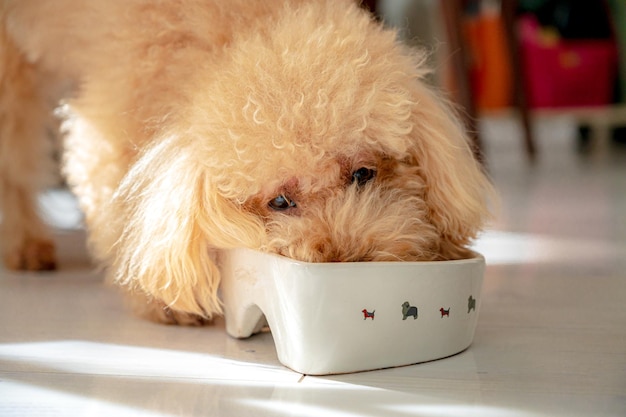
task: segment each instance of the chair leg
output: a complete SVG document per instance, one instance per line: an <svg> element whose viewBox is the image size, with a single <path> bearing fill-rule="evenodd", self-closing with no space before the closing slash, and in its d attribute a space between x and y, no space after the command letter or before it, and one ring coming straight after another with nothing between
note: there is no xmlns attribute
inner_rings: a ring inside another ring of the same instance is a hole
<svg viewBox="0 0 626 417"><path fill-rule="evenodd" d="M469 51L462 32L463 22L463 0L443 0L441 5L447 31L448 40L452 54L453 69L458 92L458 101L464 110L465 123L468 130L469 138L476 159L483 164L485 163L482 142L478 131L476 106L472 96L469 69L470 65Z"/></svg>
<svg viewBox="0 0 626 417"><path fill-rule="evenodd" d="M517 7L517 0L504 0L502 3L502 13L505 25L505 29L510 56L514 88L514 100L519 112L521 120L524 136L524 143L527 155L531 162L536 160L537 152L534 135L532 129L528 100L526 93L525 83L526 83L523 70L523 59L516 33L515 15Z"/></svg>

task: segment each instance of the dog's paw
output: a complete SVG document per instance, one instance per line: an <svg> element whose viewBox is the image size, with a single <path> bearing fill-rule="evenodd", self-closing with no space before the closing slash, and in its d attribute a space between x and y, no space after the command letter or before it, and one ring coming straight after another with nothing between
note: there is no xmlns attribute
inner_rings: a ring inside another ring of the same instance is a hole
<svg viewBox="0 0 626 417"><path fill-rule="evenodd" d="M201 316L172 309L160 301L152 300L146 302L145 297L134 295L130 300L135 313L144 318L157 323L172 325L199 326L207 325L212 323L212 319L208 319Z"/></svg>
<svg viewBox="0 0 626 417"><path fill-rule="evenodd" d="M16 249L7 251L4 256L4 264L9 269L27 271L48 271L55 270L57 265L56 260L55 247L52 241L44 239L29 239Z"/></svg>
<svg viewBox="0 0 626 417"><path fill-rule="evenodd" d="M163 314L162 323L168 324L172 324L190 326L202 326L207 325L212 323L212 320L193 314L177 311L166 307L161 310Z"/></svg>

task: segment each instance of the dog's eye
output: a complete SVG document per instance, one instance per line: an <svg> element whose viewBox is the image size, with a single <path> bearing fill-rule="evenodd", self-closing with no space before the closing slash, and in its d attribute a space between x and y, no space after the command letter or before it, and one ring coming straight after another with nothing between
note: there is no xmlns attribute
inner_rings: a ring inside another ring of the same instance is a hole
<svg viewBox="0 0 626 417"><path fill-rule="evenodd" d="M352 183L356 183L359 187L363 185L374 178L376 174L375 170L363 167L362 167L352 173Z"/></svg>
<svg viewBox="0 0 626 417"><path fill-rule="evenodd" d="M278 211L282 211L287 209L296 207L296 203L284 195L279 195L270 201L268 204L271 209Z"/></svg>

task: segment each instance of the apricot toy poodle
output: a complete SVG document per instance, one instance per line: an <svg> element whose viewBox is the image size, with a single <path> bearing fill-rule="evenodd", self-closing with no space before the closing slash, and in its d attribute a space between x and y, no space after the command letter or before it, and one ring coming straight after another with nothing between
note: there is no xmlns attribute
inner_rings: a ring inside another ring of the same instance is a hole
<svg viewBox="0 0 626 417"><path fill-rule="evenodd" d="M37 214L36 195L46 171L46 134L54 105L63 118L63 171L84 212L91 252L113 280L131 292L141 313L156 321L196 324L222 312L217 290L221 279L215 256L222 248L245 247L311 262L450 260L467 257L469 244L487 220L491 185L473 156L462 125L450 106L424 82L426 53L408 48L352 0L129 0L79 1L0 0L0 169L1 253L7 269L39 270L54 268L56 260L50 231Z"/></svg>

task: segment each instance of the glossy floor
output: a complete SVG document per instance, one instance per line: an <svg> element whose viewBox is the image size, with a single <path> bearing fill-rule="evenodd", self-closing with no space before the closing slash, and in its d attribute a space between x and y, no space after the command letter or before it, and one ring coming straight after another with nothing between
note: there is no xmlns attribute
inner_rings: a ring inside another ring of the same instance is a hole
<svg viewBox="0 0 626 417"><path fill-rule="evenodd" d="M574 127L567 119L544 121L540 127L541 159L535 166L525 163L516 127L509 119L484 123L491 172L502 196L502 208L492 228L476 243L488 262L482 297L482 308L473 346L460 354L440 361L393 369L328 377L302 376L279 365L271 336L266 333L244 341L226 337L222 321L206 329L162 326L142 321L129 314L115 289L103 285L100 276L87 263L82 232L74 226L80 221L68 199L55 193L47 196L51 220L62 227L57 234L62 250L62 271L48 274L12 273L0 269L0 415L125 416L481 416L626 416L626 155L618 150L603 158L582 157L575 152Z"/></svg>

